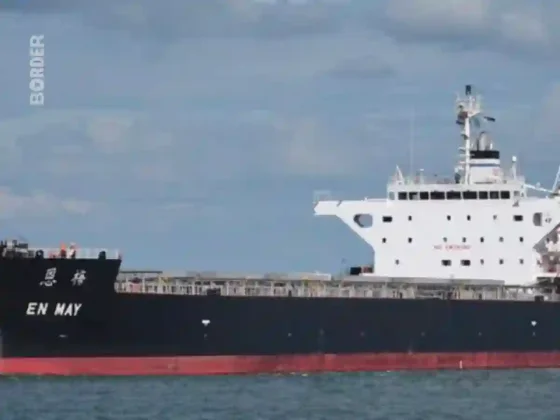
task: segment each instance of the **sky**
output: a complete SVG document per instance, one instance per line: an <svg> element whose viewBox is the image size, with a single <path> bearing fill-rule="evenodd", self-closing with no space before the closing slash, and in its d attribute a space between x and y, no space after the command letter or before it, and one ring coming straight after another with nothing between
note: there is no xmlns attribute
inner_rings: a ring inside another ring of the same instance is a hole
<svg viewBox="0 0 560 420"><path fill-rule="evenodd" d="M0 36L3 56L0 65L0 229L4 236L20 236L41 247L72 241L83 247L120 248L125 268L143 269L271 272L280 271L338 271L345 265L371 263L372 250L335 217L313 217L313 198L317 191L328 191L336 198L384 197L387 180L398 164L405 169L412 163L433 174L452 173L460 141L454 114L454 97L469 82L483 95L488 112L498 120L490 132L506 159L518 155L521 170L535 183L551 186L558 167L560 123L560 8L556 2L538 0L144 0L6 0L0 7ZM44 35L45 106L30 106L30 36Z"/></svg>

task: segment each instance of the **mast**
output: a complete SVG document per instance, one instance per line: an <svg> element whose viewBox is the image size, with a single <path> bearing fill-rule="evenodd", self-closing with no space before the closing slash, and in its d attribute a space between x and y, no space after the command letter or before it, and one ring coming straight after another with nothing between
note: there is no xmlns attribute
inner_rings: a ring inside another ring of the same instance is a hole
<svg viewBox="0 0 560 420"><path fill-rule="evenodd" d="M480 128L480 117L487 121L495 121L494 117L483 116L480 95L473 95L472 90L472 85L465 85L465 96L457 98L456 104L457 110L457 116L456 123L462 127L461 136L463 141L463 145L460 149L462 159L459 163L459 170L463 172L463 184L471 184L470 174L471 172L471 154L474 144L472 140L473 132L473 123Z"/></svg>

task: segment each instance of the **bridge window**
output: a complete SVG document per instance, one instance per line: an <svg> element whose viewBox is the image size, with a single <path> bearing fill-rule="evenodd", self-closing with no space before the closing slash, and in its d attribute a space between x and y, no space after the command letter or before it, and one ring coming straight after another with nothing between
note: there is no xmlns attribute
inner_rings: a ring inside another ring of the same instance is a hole
<svg viewBox="0 0 560 420"><path fill-rule="evenodd" d="M469 260L461 260L461 265L464 266L469 266L471 265L471 261Z"/></svg>
<svg viewBox="0 0 560 420"><path fill-rule="evenodd" d="M479 191L478 195L479 197L479 199L488 199L488 191Z"/></svg>
<svg viewBox="0 0 560 420"><path fill-rule="evenodd" d="M419 193L420 195L420 200L428 200L429 198L429 193L427 192L421 192Z"/></svg>
<svg viewBox="0 0 560 420"><path fill-rule="evenodd" d="M490 199L495 200L493 199L497 199L501 198L499 196L499 192L497 191L490 191L489 194Z"/></svg>
<svg viewBox="0 0 560 420"><path fill-rule="evenodd" d="M451 260L447 260L449 259L445 260L442 260L442 265L445 266L451 266Z"/></svg>
<svg viewBox="0 0 560 420"><path fill-rule="evenodd" d="M408 198L408 194L405 192L399 192L398 195L398 200L407 200Z"/></svg>
<svg viewBox="0 0 560 420"><path fill-rule="evenodd" d="M461 199L461 193L457 191L448 191L446 194L448 200L455 199Z"/></svg>
<svg viewBox="0 0 560 420"><path fill-rule="evenodd" d="M443 200L445 199L445 195L444 192L440 191L432 191L430 194L430 198L433 200Z"/></svg>
<svg viewBox="0 0 560 420"><path fill-rule="evenodd" d="M373 222L373 217L369 214L358 214L354 216L354 222L359 226L363 228L368 228L372 226Z"/></svg>
<svg viewBox="0 0 560 420"><path fill-rule="evenodd" d="M412 200L417 200L418 198L418 192L410 192L409 195L409 199Z"/></svg>
<svg viewBox="0 0 560 420"><path fill-rule="evenodd" d="M521 215L514 215L513 217L514 221L518 222L523 221L523 216Z"/></svg>
<svg viewBox="0 0 560 420"><path fill-rule="evenodd" d="M533 222L535 226L542 226L542 213L540 212L536 213L534 213L533 218Z"/></svg>
<svg viewBox="0 0 560 420"><path fill-rule="evenodd" d="M466 200L476 200L477 198L477 192L475 191L464 191L463 194L463 198Z"/></svg>
<svg viewBox="0 0 560 420"><path fill-rule="evenodd" d="M500 198L503 199L510 199L511 195L510 191L501 191L500 194Z"/></svg>
<svg viewBox="0 0 560 420"><path fill-rule="evenodd" d="M393 219L392 216L383 216L382 220L384 223L388 223L392 222Z"/></svg>

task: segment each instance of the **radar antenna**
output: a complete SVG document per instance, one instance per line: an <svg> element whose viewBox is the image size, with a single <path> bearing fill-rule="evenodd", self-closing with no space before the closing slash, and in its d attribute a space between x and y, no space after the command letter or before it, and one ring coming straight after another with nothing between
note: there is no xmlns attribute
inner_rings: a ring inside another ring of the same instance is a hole
<svg viewBox="0 0 560 420"><path fill-rule="evenodd" d="M463 173L463 183L467 184L470 183L470 173L471 165L470 161L473 148L472 134L473 128L480 128L482 119L486 121L495 122L495 118L484 114L482 110L481 99L481 95L473 95L472 89L472 85L469 84L465 86L465 96L461 97L457 94L456 107L457 116L456 123L462 127L461 136L463 144L459 149L461 153L461 159L457 168L458 171Z"/></svg>

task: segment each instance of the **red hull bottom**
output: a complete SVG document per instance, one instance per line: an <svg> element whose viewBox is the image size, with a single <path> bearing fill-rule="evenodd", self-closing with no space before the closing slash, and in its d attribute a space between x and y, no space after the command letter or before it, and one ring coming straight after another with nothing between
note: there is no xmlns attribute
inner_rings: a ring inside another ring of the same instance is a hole
<svg viewBox="0 0 560 420"><path fill-rule="evenodd" d="M394 353L334 354L259 356L189 356L167 357L110 357L88 358L10 358L0 359L0 374L61 375L201 375L318 372L340 372L453 369L502 369L525 368L551 368L560 367L560 351L558 352L504 353Z"/></svg>

